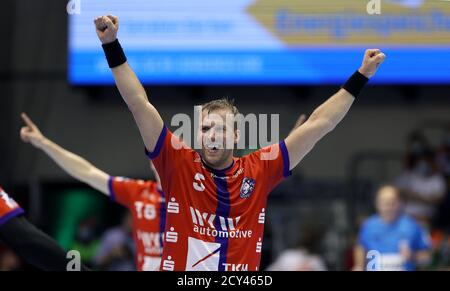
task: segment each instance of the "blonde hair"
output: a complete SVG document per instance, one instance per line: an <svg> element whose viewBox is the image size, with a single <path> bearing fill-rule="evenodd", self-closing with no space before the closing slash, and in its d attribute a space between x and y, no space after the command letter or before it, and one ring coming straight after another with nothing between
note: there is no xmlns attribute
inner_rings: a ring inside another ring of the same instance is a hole
<svg viewBox="0 0 450 291"><path fill-rule="evenodd" d="M230 111L233 115L235 115L239 114L239 112L237 108L234 104L234 100L227 97L223 97L225 98L217 99L213 100L203 104L201 104L202 110L202 111L206 110L207 114L208 113L218 110L226 109Z"/></svg>

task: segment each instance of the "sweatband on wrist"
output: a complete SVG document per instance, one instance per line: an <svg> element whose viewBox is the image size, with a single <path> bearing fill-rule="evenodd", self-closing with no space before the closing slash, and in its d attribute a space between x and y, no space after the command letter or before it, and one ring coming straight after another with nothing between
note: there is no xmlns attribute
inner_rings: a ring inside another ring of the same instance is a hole
<svg viewBox="0 0 450 291"><path fill-rule="evenodd" d="M114 42L103 44L102 45L109 67L110 68L114 68L121 65L127 61L127 59L123 50L117 38Z"/></svg>
<svg viewBox="0 0 450 291"><path fill-rule="evenodd" d="M369 79L358 71L356 71L346 82L342 87L344 89L354 96L356 99L361 92L369 80Z"/></svg>

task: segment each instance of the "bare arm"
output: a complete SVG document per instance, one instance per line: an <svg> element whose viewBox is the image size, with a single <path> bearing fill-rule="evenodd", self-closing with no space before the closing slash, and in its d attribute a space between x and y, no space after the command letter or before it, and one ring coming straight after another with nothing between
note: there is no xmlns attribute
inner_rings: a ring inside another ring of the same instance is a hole
<svg viewBox="0 0 450 291"><path fill-rule="evenodd" d="M150 168L155 177L158 189L162 190L161 180L159 175L156 169L151 161L150 162Z"/></svg>
<svg viewBox="0 0 450 291"><path fill-rule="evenodd" d="M138 127L145 146L150 151L154 150L159 136L164 125L163 121L155 107L149 101L147 95L139 80L127 62L111 69L114 77L117 88L132 114ZM119 19L115 16L109 15L96 18L95 21L97 35L103 44L108 44L114 42L117 38L117 34L119 26Z"/></svg>
<svg viewBox="0 0 450 291"><path fill-rule="evenodd" d="M109 175L95 167L90 163L81 157L70 152L61 147L45 137L40 131L38 127L32 122L26 114L22 114L22 117L26 125L26 126L22 128L20 133L23 141L31 144L37 148L43 151L66 172L74 178L91 186L104 194L109 195L108 184Z"/></svg>
<svg viewBox="0 0 450 291"><path fill-rule="evenodd" d="M356 245L354 248L354 265L352 269L354 271L363 271L366 269L364 268L365 262L365 252L364 248L360 245Z"/></svg>
<svg viewBox="0 0 450 291"><path fill-rule="evenodd" d="M296 121L296 122L294 126L291 130L288 135L289 135L293 132L299 127L305 123L307 119L307 116L305 114L301 114Z"/></svg>
<svg viewBox="0 0 450 291"><path fill-rule="evenodd" d="M305 123L295 129L285 140L286 146L288 150L291 170L308 154L317 142L334 129L337 125L346 115L354 101L354 96L344 89L341 89L334 95L316 109ZM375 73L379 65L384 61L385 55L379 50L375 49L366 51L362 65L359 72L368 78L372 77Z"/></svg>
<svg viewBox="0 0 450 291"><path fill-rule="evenodd" d="M294 130L285 140L289 155L291 170L310 152L316 143L328 133L333 130L336 125L341 121L348 111L354 100L354 97L342 88L338 93L334 95L323 104L316 109L305 123Z"/></svg>

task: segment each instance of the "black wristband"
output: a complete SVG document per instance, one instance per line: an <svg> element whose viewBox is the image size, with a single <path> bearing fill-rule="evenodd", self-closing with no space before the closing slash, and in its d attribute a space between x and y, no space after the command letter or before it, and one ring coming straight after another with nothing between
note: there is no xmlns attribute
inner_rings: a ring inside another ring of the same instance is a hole
<svg viewBox="0 0 450 291"><path fill-rule="evenodd" d="M369 80L369 79L358 71L356 71L346 82L342 87L344 89L354 96L356 98L360 94L362 90Z"/></svg>
<svg viewBox="0 0 450 291"><path fill-rule="evenodd" d="M110 43L105 44L101 44L104 51L109 67L110 68L114 68L121 65L127 61L127 59L123 50L117 38L116 40Z"/></svg>

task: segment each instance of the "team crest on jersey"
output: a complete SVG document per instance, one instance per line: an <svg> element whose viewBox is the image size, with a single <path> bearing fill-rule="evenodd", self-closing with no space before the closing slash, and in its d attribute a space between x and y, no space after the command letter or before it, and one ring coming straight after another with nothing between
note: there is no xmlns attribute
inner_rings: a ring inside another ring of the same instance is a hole
<svg viewBox="0 0 450 291"><path fill-rule="evenodd" d="M240 191L240 197L242 198L246 198L250 197L254 190L255 184L256 183L255 180L250 178L244 177Z"/></svg>

